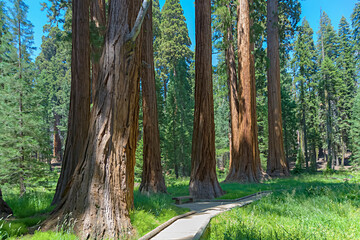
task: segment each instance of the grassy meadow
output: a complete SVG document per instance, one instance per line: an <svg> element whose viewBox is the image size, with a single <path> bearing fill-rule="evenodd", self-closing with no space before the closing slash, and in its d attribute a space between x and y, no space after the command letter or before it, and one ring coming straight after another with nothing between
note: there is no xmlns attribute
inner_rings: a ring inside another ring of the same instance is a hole
<svg viewBox="0 0 360 240"><path fill-rule="evenodd" d="M356 172L341 172L332 174L308 174L296 175L289 178L275 179L257 184L220 183L226 193L221 199L234 199L265 190L270 190L274 193L244 208L238 208L222 214L212 220L203 239L360 239L360 181L360 174ZM53 209L50 205L53 196L54 188L35 188L19 199L18 191L5 187L3 191L5 199L14 212L14 218L0 221L0 239L77 239L71 230L63 231L60 226L57 232L44 232L37 231L33 234L29 234L29 228L34 229L46 218L48 213ZM188 195L188 185L189 179L171 179L167 178L168 194L159 194L151 196L142 195L135 188L134 197L134 209L131 215L131 221L135 230L134 240L138 238L175 216L182 214L189 210L176 207L173 203L172 197Z"/></svg>

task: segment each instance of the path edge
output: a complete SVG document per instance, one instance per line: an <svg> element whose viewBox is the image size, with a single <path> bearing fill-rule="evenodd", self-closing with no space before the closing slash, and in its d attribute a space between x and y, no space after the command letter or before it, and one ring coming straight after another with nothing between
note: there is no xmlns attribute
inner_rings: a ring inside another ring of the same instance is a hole
<svg viewBox="0 0 360 240"><path fill-rule="evenodd" d="M146 234L137 240L148 240L152 238L158 234L160 232L169 226L176 221L180 219L194 214L198 212L195 211L193 211L180 215L176 216L167 221L151 231Z"/></svg>

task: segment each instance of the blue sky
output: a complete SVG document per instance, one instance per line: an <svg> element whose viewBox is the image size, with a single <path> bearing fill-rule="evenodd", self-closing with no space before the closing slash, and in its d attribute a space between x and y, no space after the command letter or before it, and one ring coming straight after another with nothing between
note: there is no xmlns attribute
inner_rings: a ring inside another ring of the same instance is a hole
<svg viewBox="0 0 360 240"><path fill-rule="evenodd" d="M318 31L319 25L320 13L320 9L326 12L329 16L335 29L337 29L340 20L342 16L346 17L350 24L350 17L355 5L360 0L301 0L302 8L302 17L306 17L309 22L315 33ZM33 23L34 27L35 46L37 49L34 53L34 57L38 55L40 51L40 49L43 25L47 23L46 13L41 11L41 7L40 3L45 0L24 0L29 6L29 11L28 16L29 20ZM192 49L194 48L195 40L195 9L194 4L195 0L179 0L184 10L184 14L188 25L189 33L192 43ZM166 0L160 0L160 6L162 7Z"/></svg>

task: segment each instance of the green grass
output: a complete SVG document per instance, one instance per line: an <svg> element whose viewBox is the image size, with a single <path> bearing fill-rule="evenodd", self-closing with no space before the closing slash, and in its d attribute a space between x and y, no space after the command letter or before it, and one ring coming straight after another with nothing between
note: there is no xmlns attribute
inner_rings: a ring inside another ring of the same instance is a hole
<svg viewBox="0 0 360 240"><path fill-rule="evenodd" d="M261 191L270 190L276 192L264 199L245 208L237 209L215 218L212 222L210 230L210 239L273 239L294 239L298 238L319 239L323 236L333 239L343 236L340 230L345 229L349 232L351 237L360 239L360 235L355 235L360 231L356 224L359 220L359 185L355 183L360 181L360 174L343 172L333 175L317 174L313 175L307 174L299 175L288 178L270 180L259 184L220 183L226 193L221 199L235 199ZM8 221L0 221L0 239L14 239L24 235L21 239L77 239L75 235L69 233L53 232L37 232L33 235L26 235L29 227L37 225L46 218L46 214L53 209L50 205L53 195L53 190L37 189L30 190L23 198L18 198L18 192L10 190L5 188L4 195L5 199L13 210L16 220ZM171 197L189 195L189 178L180 179L166 178L168 194L159 194L148 196L140 194L137 188L134 192L134 210L131 214L131 221L136 231L135 240L175 216L185 213L188 209L179 208L174 205ZM334 235L330 234L328 228L338 221L345 217L339 228L334 228ZM318 235L303 235L310 232L315 228L320 229ZM348 183L344 183L344 178L352 178ZM286 231L292 234L286 235Z"/></svg>
<svg viewBox="0 0 360 240"><path fill-rule="evenodd" d="M260 189L268 188L274 190L275 192L269 196L244 208L238 208L220 215L212 220L210 226L204 239L320 239L360 239L360 196L359 173L348 182L341 180L331 178L331 177L342 178L349 175L338 174L333 176L315 175L302 176L285 179L280 179L268 182L266 187ZM290 190L285 191L275 191L281 188Z"/></svg>
<svg viewBox="0 0 360 240"><path fill-rule="evenodd" d="M183 214L189 211L189 209L180 208L175 206L172 197L177 196L184 195L188 195L188 180L179 180L173 184L168 187L168 194L158 194L147 196L142 194L136 189L134 193L134 210L131 214L131 222L136 231L135 238L141 237L158 226L170 219L178 215Z"/></svg>

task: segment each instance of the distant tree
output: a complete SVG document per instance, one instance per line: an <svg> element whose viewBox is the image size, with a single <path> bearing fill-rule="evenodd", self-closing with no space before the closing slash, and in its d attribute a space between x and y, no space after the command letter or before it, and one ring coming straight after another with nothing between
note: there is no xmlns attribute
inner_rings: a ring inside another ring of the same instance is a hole
<svg viewBox="0 0 360 240"><path fill-rule="evenodd" d="M345 17L342 17L340 21L338 33L339 35L339 51L340 53L336 60L339 73L339 77L338 86L336 87L337 103L339 110L339 117L338 115L340 129L339 134L340 143L339 144L341 155L341 165L344 167L345 155L350 144L349 134L351 126L350 118L351 119L353 101L354 101L356 93L356 68L355 47L354 42L352 38L352 33L349 25Z"/></svg>
<svg viewBox="0 0 360 240"><path fill-rule="evenodd" d="M211 0L196 0L195 4L196 22L196 43L195 66L195 106L193 135L192 146L192 158L190 184L189 190L191 195L200 199L209 199L218 197L224 194L217 179L216 170L215 147L214 103L213 102L212 66L211 21Z"/></svg>
<svg viewBox="0 0 360 240"><path fill-rule="evenodd" d="M336 123L336 117L338 114L336 92L336 87L339 81L337 69L335 65L336 59L338 55L339 45L338 36L333 28L331 24L331 20L325 12L322 12L320 20L320 29L318 33L319 37L318 46L320 73L319 92L320 98L323 103L320 113L322 117L322 124L324 132L323 139L325 139L327 151L326 157L327 159L327 168L332 168L336 158L335 140L337 128Z"/></svg>
<svg viewBox="0 0 360 240"><path fill-rule="evenodd" d="M317 84L315 81L316 61L315 48L313 37L313 31L306 19L304 19L297 36L296 42L295 42L293 63L295 72L295 83L297 88L298 108L299 108L298 117L301 130L300 132L301 142L300 146L301 150L298 152L304 155L300 158L305 159L306 169L308 169L309 158L308 141L312 141L312 148L316 148L315 138L310 140L310 136L316 137L315 135L314 128L317 129L316 123L311 121L317 118L316 114L318 107L316 93L318 91ZM312 162L312 167L314 167L315 162Z"/></svg>
<svg viewBox="0 0 360 240"><path fill-rule="evenodd" d="M358 65L360 62L360 2L359 2L357 3L356 3L355 7L351 16L352 25L353 31L353 38L355 42L355 48L356 52L355 54L357 62ZM356 72L359 74L359 71Z"/></svg>
<svg viewBox="0 0 360 240"><path fill-rule="evenodd" d="M160 134L162 150L166 167L165 170L170 172L175 173L176 177L183 176L189 176L191 169L191 144L193 121L193 93L190 79L189 66L193 55L190 49L191 42L189 36L182 7L179 0L167 0L164 5L161 12L161 19L159 28L160 32L155 38L154 47L155 45L155 65L158 81L158 87L161 85L160 89L158 88L160 106L159 111ZM155 15L154 19L160 17Z"/></svg>
<svg viewBox="0 0 360 240"><path fill-rule="evenodd" d="M44 174L45 169L41 161L48 158L43 147L44 136L41 131L41 117L39 105L40 99L35 90L36 85L36 81L34 77L34 65L31 60L33 38L32 25L27 19L28 6L22 0L13 0L9 2L8 9L9 16L8 21L4 14L2 17L3 25L1 30L1 69L0 90L0 126L0 161L2 165L7 167L0 171L3 182L14 184L19 184L21 197L26 191L26 187L32 183L34 179L40 174Z"/></svg>
<svg viewBox="0 0 360 240"><path fill-rule="evenodd" d="M41 47L42 51L36 59L36 65L38 73L36 89L41 93L41 104L45 125L43 129L47 135L53 135L53 140L52 144L47 141L47 145L53 147L52 152L52 157L57 163L61 163L63 155L63 142L66 136L67 121L70 90L70 82L71 68L70 70L71 46L64 38L68 34L57 27L50 28L47 36L43 37L43 41Z"/></svg>
<svg viewBox="0 0 360 240"><path fill-rule="evenodd" d="M353 154L351 158L352 160L355 164L360 165L360 114L360 96L359 91L358 91L355 97L352 110L353 111L351 119L351 127L350 134L352 145L351 143L352 154Z"/></svg>

